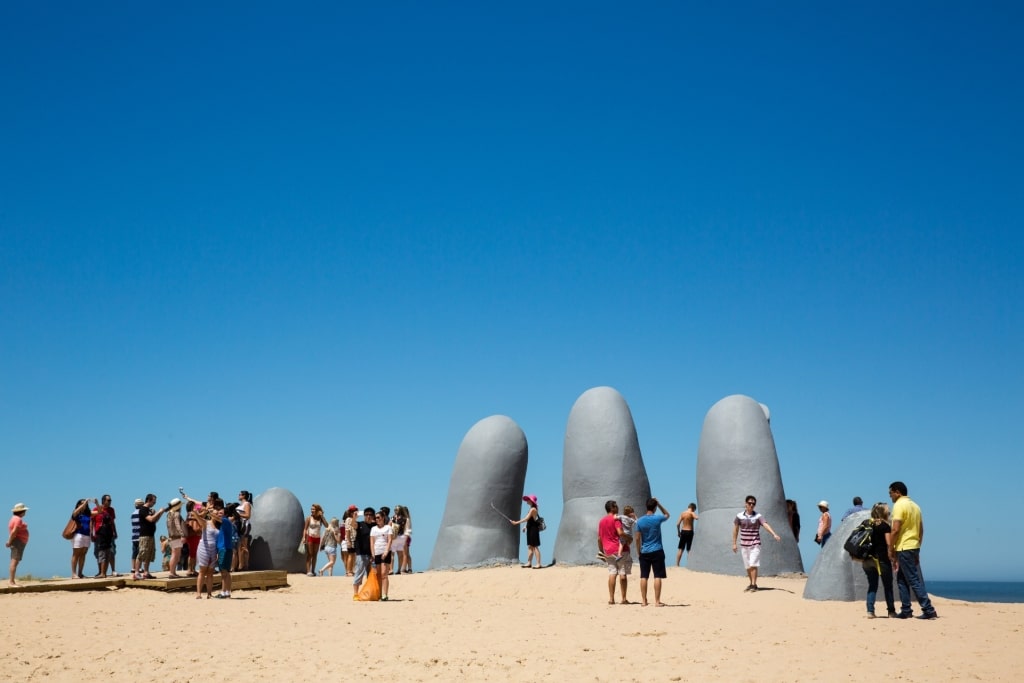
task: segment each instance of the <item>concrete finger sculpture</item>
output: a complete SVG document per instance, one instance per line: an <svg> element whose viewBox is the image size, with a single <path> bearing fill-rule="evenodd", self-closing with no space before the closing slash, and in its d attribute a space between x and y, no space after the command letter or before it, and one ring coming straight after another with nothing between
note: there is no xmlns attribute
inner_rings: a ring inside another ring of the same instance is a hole
<svg viewBox="0 0 1024 683"><path fill-rule="evenodd" d="M855 513L843 520L819 553L809 574L803 593L805 599L821 600L850 601L865 600L868 582L860 561L853 562L843 546L850 533L862 522L870 518L870 511L864 510ZM880 579L878 590L878 597L884 607L884 594Z"/></svg>
<svg viewBox="0 0 1024 683"><path fill-rule="evenodd" d="M742 509L747 494L757 498L757 509L783 540L777 542L763 530L759 575L767 576L804 571L799 549L789 528L782 479L767 407L746 396L734 395L722 399L709 410L704 421L698 451L696 479L700 519L687 565L692 570L741 576L746 573L739 552L733 554L731 541L735 517Z"/></svg>
<svg viewBox="0 0 1024 683"><path fill-rule="evenodd" d="M554 560L560 564L578 565L595 563L597 525L605 513L605 501L615 499L621 509L630 504L642 515L650 493L650 485L643 461L633 420L629 408L621 394L611 387L597 387L588 390L579 397L572 408L567 422L563 455L563 508L554 549Z"/></svg>
<svg viewBox="0 0 1024 683"><path fill-rule="evenodd" d="M463 568L519 562L520 527L514 526L502 515L517 518L521 507L528 461L528 448L525 435L516 423L508 417L499 415L486 418L476 423L465 436L456 456L444 513L429 565L430 569Z"/></svg>
<svg viewBox="0 0 1024 683"><path fill-rule="evenodd" d="M253 502L251 518L251 528L252 538L250 552L250 568L254 570L282 569L291 572L303 572L305 565L304 556L298 553L297 549L301 539L305 520L303 507L295 495L287 489L274 487L257 496Z"/></svg>

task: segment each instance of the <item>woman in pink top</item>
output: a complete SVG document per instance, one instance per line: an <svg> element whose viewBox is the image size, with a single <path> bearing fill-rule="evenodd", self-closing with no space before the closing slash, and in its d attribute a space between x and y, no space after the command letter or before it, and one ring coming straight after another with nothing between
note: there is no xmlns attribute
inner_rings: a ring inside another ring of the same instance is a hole
<svg viewBox="0 0 1024 683"><path fill-rule="evenodd" d="M24 549L29 539L28 527L23 518L29 508L22 503L17 503L12 509L12 516L8 524L9 538L5 546L11 550L9 586L17 587L15 579L17 567L23 556Z"/></svg>

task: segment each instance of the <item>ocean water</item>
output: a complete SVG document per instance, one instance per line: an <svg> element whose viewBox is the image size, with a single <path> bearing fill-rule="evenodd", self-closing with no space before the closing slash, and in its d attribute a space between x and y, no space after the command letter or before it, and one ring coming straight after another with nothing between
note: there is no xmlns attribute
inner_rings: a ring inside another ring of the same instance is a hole
<svg viewBox="0 0 1024 683"><path fill-rule="evenodd" d="M928 593L947 598L976 602L1017 603L1024 603L1024 582L994 582L972 581L941 581L925 580Z"/></svg>

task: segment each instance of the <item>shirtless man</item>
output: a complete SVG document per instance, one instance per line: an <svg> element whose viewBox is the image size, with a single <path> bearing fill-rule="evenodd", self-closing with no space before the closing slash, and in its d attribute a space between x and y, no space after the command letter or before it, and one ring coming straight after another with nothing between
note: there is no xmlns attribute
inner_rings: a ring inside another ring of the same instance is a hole
<svg viewBox="0 0 1024 683"><path fill-rule="evenodd" d="M679 567L684 551L690 552L694 533L694 522L700 518L696 513L697 505L691 502L686 510L681 513L676 525L679 537L679 541L676 562L677 567Z"/></svg>

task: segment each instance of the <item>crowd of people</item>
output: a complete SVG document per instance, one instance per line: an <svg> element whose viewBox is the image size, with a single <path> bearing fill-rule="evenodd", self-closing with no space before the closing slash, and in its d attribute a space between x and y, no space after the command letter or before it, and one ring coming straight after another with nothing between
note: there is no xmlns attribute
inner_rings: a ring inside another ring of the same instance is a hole
<svg viewBox="0 0 1024 683"><path fill-rule="evenodd" d="M406 506L396 505L393 516L388 506L382 506L379 511L371 507L365 507L360 520L358 506L350 505L340 522L335 518L324 527L322 510L315 504L306 520L303 541L306 545L308 575L315 576L308 558L315 552L310 548L322 546L322 542L332 543L335 553L341 551L347 575L352 577L353 596L358 599L363 582L372 574L379 588L379 600L388 601L391 574L412 573L411 543L412 539L412 525L411 514ZM328 562L322 569L333 570L334 559L328 551ZM326 529L327 539L319 533Z"/></svg>
<svg viewBox="0 0 1024 683"><path fill-rule="evenodd" d="M180 496L157 510L154 493L135 501L131 521L132 533L131 576L135 579L155 578L149 569L156 556L156 523L166 514L167 534L160 537L163 567L170 578L196 577L196 599L213 596L212 579L215 570L221 574L220 598L231 597L231 572L248 569L251 535L252 495L240 490L238 501L226 505L215 491L203 502L189 497L179 488ZM350 505L340 518L327 518L321 505L314 503L305 519L299 547L305 553L307 576L333 575L339 553L356 598L364 581L372 573L380 589L380 600L387 601L391 574L412 573L412 520L408 508L397 504L393 515L386 505L377 510ZM882 587L889 618L913 617L911 596L917 597L922 613L917 618L933 619L938 616L929 598L920 568L920 549L925 529L920 507L908 497L906 484L897 480L888 487L893 509L881 501L870 508L872 555L862 562L868 583L866 602L868 616L874 619L877 590ZM632 544L638 545L641 603L648 606L648 579L654 575L654 605L661 606L662 579L668 578L660 525L669 519L669 513L655 497L646 501L646 514L640 517L627 505L620 516L617 501L608 500L597 530L598 558L607 563L609 604L614 604L617 583L622 604L627 604L627 585L632 566ZM73 507L65 534L71 544L71 578L84 579L86 556L91 545L98 567L93 579L116 575L116 513L109 493L97 499L80 498ZM733 523L732 550L740 553L748 578L747 591L757 592L762 527L778 542L781 538L756 508L757 498L749 494ZM529 509L522 519L507 521L522 526L527 537L528 557L524 568L541 568L540 532L543 528L536 495L522 496ZM9 586L16 586L16 571L30 536L24 518L29 508L18 502L12 509L7 546L11 552ZM697 506L692 502L675 523L679 539L676 565L692 545ZM815 540L823 547L832 534L828 501L817 504L821 513ZM801 521L795 500L786 500L787 520L798 543ZM865 509L861 497L856 497L842 519ZM893 578L899 591L901 610L896 611ZM315 565L322 550L327 560L318 570Z"/></svg>
<svg viewBox="0 0 1024 683"><path fill-rule="evenodd" d="M924 529L920 507L908 497L906 484L897 480L888 487L893 510L885 502L876 503L870 511L872 554L862 562L868 585L866 600L868 616L874 619L877 591L882 586L888 617L904 619L913 617L911 597L917 597L921 610L920 619L934 619L938 616L929 598L920 567L920 550ZM654 575L654 605L661 606L661 581L667 578L660 526L669 519L669 513L655 497L646 501L646 514L638 519L628 505L620 516L617 501L608 500L597 530L598 558L606 563L608 570L608 603L616 604L616 584L619 588L620 604L629 604L627 590L633 562L630 546L634 542L638 545L641 603L648 606L648 579ZM761 551L761 528L767 531L778 543L781 538L756 508L757 498L749 494L744 501L744 509L733 518L732 551L740 554L748 579L745 591L756 593ZM679 541L676 564L692 546L693 524L697 519L696 505L691 503L676 522ZM818 503L820 515L815 541L823 547L831 536L831 516L828 502L823 500ZM795 539L799 543L800 521L797 503L786 499L787 520ZM841 520L866 509L860 496L853 498L853 506L844 513ZM901 604L896 610L893 582L894 576Z"/></svg>

